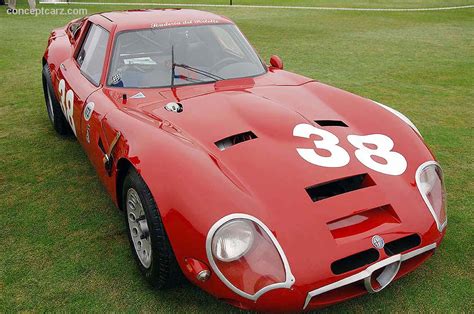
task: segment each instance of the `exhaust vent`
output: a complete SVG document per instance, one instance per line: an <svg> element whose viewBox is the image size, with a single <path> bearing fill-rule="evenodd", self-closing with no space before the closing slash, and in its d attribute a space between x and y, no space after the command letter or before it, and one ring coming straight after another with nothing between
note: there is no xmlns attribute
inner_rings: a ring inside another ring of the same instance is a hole
<svg viewBox="0 0 474 314"><path fill-rule="evenodd" d="M420 245L421 243L421 239L419 235L417 234L413 234L408 236L386 243L384 249L386 254L390 256L395 255L416 247Z"/></svg>
<svg viewBox="0 0 474 314"><path fill-rule="evenodd" d="M343 127L347 127L349 126L342 121L338 120L315 120L314 122L321 126L332 126Z"/></svg>
<svg viewBox="0 0 474 314"><path fill-rule="evenodd" d="M313 202L315 202L331 197L346 193L375 185L374 181L371 178L368 174L361 174L320 184L306 188L306 190Z"/></svg>
<svg viewBox="0 0 474 314"><path fill-rule="evenodd" d="M336 261L331 264L331 269L333 273L337 275L353 270L372 263L378 260L379 256L379 252L375 249L371 249L354 254Z"/></svg>
<svg viewBox="0 0 474 314"><path fill-rule="evenodd" d="M250 131L246 132L230 136L214 143L221 151L223 151L231 147L240 143L254 139L258 138L257 137L253 132Z"/></svg>

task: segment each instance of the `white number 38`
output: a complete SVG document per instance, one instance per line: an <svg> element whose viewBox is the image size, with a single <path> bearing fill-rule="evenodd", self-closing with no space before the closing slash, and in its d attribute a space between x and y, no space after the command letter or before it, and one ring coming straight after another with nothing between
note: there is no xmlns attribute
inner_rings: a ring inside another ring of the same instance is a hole
<svg viewBox="0 0 474 314"><path fill-rule="evenodd" d="M380 134L374 134L365 136L353 135L348 135L347 140L356 148L355 153L356 158L364 165L369 168L382 173L390 175L400 175L407 169L407 160L400 154L390 150L394 147L394 143L390 137ZM339 138L330 132L320 129L308 124L298 124L293 131L293 135L297 137L310 138L311 135L317 135L322 139L313 141L316 149L301 148L297 148L297 151L302 158L308 162L315 165L325 167L342 167L348 164L350 160L349 153L339 145ZM318 154L318 150L322 150L330 152L323 155ZM366 144L376 147L370 149ZM384 162L379 162L381 158ZM376 160L372 157L378 157Z"/></svg>

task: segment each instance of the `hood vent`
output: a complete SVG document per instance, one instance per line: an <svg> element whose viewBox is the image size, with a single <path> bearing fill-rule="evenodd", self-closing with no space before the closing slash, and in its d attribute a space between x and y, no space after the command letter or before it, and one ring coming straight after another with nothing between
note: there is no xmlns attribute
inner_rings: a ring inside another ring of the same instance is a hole
<svg viewBox="0 0 474 314"><path fill-rule="evenodd" d="M376 229L383 225L390 224L400 224L400 219L391 205L388 204L383 206L356 212L355 214L329 222L327 225L333 237L337 240L342 239L366 232L370 230L375 233Z"/></svg>
<svg viewBox="0 0 474 314"><path fill-rule="evenodd" d="M313 202L315 202L331 197L346 193L375 185L374 181L371 178L368 174L360 174L358 175L352 176L316 185L306 188L306 190Z"/></svg>
<svg viewBox="0 0 474 314"><path fill-rule="evenodd" d="M314 122L321 126L332 126L343 127L347 127L349 126L342 121L338 120L315 120Z"/></svg>
<svg viewBox="0 0 474 314"><path fill-rule="evenodd" d="M231 147L240 143L254 139L258 138L257 137L253 132L249 131L247 132L246 132L234 135L228 137L215 142L215 145L222 151L223 151Z"/></svg>

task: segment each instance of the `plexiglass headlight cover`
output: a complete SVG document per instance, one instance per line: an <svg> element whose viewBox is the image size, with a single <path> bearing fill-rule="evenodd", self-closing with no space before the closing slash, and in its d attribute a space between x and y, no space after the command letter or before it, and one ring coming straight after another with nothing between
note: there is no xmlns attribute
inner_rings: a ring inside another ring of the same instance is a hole
<svg viewBox="0 0 474 314"><path fill-rule="evenodd" d="M435 220L437 227L440 232L444 229L447 223L446 204L446 198L443 175L442 169L438 163L434 161L428 161L419 166L416 173L416 183L422 197Z"/></svg>
<svg viewBox="0 0 474 314"><path fill-rule="evenodd" d="M290 269L287 259L281 247L275 237L265 225L255 217L244 214L231 214L217 221L209 230L206 242L207 255L212 269L222 282L233 291L239 295L254 301L268 291L279 288L290 288L295 281Z"/></svg>

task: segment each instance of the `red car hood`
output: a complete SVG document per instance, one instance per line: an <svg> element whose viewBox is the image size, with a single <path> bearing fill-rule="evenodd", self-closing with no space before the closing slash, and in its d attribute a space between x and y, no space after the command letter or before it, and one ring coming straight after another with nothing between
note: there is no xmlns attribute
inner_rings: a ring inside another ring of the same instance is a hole
<svg viewBox="0 0 474 314"><path fill-rule="evenodd" d="M159 101L138 106L140 111L159 120L167 121L172 128L207 151L234 172L252 193L258 194L259 186L270 184L275 185L282 184L287 192L298 182L304 187L356 174L368 173L373 177L391 181L400 179L396 176L389 176L371 170L358 162L354 155L355 148L347 140L348 135L384 134L390 137L395 143L393 150L402 154L408 161L408 168L401 177L408 175L413 181L413 174L419 164L416 160L420 153L426 157L428 150L417 134L405 123L397 117L372 101L338 89L313 81L308 81L299 85L275 86L246 86L241 84L219 87L207 92L201 88L199 92L192 90L178 98L184 109L181 113L169 112L163 108L169 101L176 101L171 92L160 93L163 98ZM297 153L296 148L314 148L313 140L292 136L295 126L302 123L311 124L334 134L340 139L340 145L351 155L351 161L347 166L339 168L328 168L315 166L303 160ZM231 147L222 152L215 144L219 140L248 131L254 132L257 138ZM332 120L344 122L348 127L327 126L319 127L314 120Z"/></svg>
<svg viewBox="0 0 474 314"><path fill-rule="evenodd" d="M427 215L427 221L432 221L415 185L415 171L420 164L433 158L421 139L405 122L372 101L317 82L300 79L288 84L254 84L253 80L241 80L213 85L184 88L176 95L167 90L149 100L150 91L143 92L147 97L146 102L134 99L129 99L129 107L161 121L168 121L170 128L188 139L206 151L223 166L254 201L253 208L228 209L229 213L239 211L253 215L264 221L276 235L288 257L290 265L307 265L293 271L300 284L314 283L317 278L304 277L302 273L322 275L320 265L330 265L330 261L370 248L370 238L374 233L385 234L386 242L404 232L416 232L418 227L410 218L414 215ZM372 170L358 161L354 153L356 149L347 141L347 135L384 134L394 141L393 151L403 154L409 165L402 175L388 175ZM335 134L339 139L339 145L350 154L350 161L345 167L331 168L316 166L304 160L297 152L296 148L315 148L313 141L317 136L308 139L292 136L295 126L304 123L310 124ZM307 187L359 174L368 174L375 184L370 187L313 202L306 191ZM372 212L378 215L372 225L362 226L356 224L355 230L346 229L343 233L332 230L351 222L351 217L386 205L390 206ZM214 143L226 137L248 131L253 132L258 138L232 146L222 152ZM305 255L301 250L301 241L308 242L308 250L322 253L329 243L334 243L334 250L323 255L315 254ZM344 122L348 127L329 126L325 127L318 126L313 120L336 120ZM167 111L163 107L169 102L179 100L184 109L181 113Z"/></svg>

